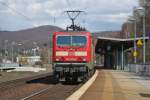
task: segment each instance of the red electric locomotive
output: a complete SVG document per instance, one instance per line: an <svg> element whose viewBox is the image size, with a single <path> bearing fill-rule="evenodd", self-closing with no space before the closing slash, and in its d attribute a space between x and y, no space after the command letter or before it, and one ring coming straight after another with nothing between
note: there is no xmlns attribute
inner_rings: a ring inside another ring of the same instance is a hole
<svg viewBox="0 0 150 100"><path fill-rule="evenodd" d="M53 35L53 63L54 75L55 75L57 79L61 79L65 78L66 81L71 81L69 80L76 81L78 80L78 78L83 79L88 78L86 77L90 75L89 74L93 69L93 48L92 37L90 33L85 31L75 31L70 32L55 32Z"/></svg>
<svg viewBox="0 0 150 100"><path fill-rule="evenodd" d="M52 58L53 66L53 70L55 78L61 80L59 79L64 79L67 81L78 81L78 79L87 79L87 77L91 75L94 69L93 66L94 51L93 50L92 35L83 28L74 24L74 21L81 12L84 12L82 11L66 11L70 18L72 22L72 25L69 27L67 27L67 30L63 32L55 32L53 35L53 54ZM72 17L70 16L73 14L75 14L76 12L76 16ZM71 29L71 31L68 30Z"/></svg>

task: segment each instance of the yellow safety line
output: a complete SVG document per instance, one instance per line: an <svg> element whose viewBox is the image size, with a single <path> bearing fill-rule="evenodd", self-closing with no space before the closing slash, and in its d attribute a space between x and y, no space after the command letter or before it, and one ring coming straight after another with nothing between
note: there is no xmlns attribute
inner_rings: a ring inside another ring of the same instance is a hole
<svg viewBox="0 0 150 100"><path fill-rule="evenodd" d="M91 77L93 78L88 79L90 80L88 81L80 88L70 96L65 100L79 100L80 98L87 90L93 83L97 77L98 75L98 71L96 70L95 74Z"/></svg>

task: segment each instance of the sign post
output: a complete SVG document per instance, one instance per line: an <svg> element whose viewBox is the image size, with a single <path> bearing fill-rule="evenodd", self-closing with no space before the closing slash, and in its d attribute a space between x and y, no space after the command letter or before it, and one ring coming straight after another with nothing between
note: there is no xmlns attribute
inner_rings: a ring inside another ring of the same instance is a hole
<svg viewBox="0 0 150 100"><path fill-rule="evenodd" d="M150 31L149 33L149 40L150 38Z"/></svg>

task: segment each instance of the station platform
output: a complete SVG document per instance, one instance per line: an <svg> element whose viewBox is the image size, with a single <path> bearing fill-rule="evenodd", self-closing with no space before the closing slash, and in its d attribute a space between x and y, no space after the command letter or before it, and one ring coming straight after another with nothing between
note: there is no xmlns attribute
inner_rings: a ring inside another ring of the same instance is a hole
<svg viewBox="0 0 150 100"><path fill-rule="evenodd" d="M98 74L94 82L93 83L87 90L80 98L79 100L150 100L150 79L146 79L142 77L138 76L135 74L127 72L111 70L104 70L100 69L102 70L98 70Z"/></svg>

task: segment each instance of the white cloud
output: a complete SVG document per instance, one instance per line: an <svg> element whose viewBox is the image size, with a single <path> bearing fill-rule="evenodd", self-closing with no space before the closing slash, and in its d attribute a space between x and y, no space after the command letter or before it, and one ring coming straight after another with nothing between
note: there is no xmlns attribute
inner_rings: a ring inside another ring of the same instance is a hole
<svg viewBox="0 0 150 100"><path fill-rule="evenodd" d="M30 4L28 7L28 9L34 13L40 12L42 9L42 7L40 3L33 3L35 4Z"/></svg>
<svg viewBox="0 0 150 100"><path fill-rule="evenodd" d="M116 14L112 14L104 15L102 16L103 20L105 20L109 22L121 22L126 20L126 18L131 14L129 13L120 13Z"/></svg>
<svg viewBox="0 0 150 100"><path fill-rule="evenodd" d="M116 24L118 29L122 26L120 26L127 18L129 14L130 15L132 11L134 6L138 5L138 0L0 0L1 2L5 2L10 8L14 9L14 10L9 9L9 8L1 4L0 5L0 15L5 15L5 17L0 17L0 21L7 23L5 27L8 27L8 29L12 29L10 25L9 27L9 23L13 23L15 26L15 22L20 21L22 21L22 23L26 23L27 19L22 16L19 15L14 11L15 10L20 12L24 15L30 18L34 21L30 21L31 24L27 24L26 26L28 27L36 26L48 24L54 24L54 17L56 18L56 22L55 24L60 26L63 27L70 23L70 22L62 11L74 9L87 11L86 12L87 14L86 15L82 14L80 18L75 22L83 24L83 19L87 23L84 23L84 25L88 26L89 31L93 27L103 26L103 24L106 24L111 23L109 26L113 25L111 24ZM4 18L9 16L10 17L15 21L7 22L9 21ZM18 27L18 25L17 24L15 30L20 29L24 27ZM104 30L108 28L107 27L105 28L104 26ZM114 28L113 26L112 30Z"/></svg>

